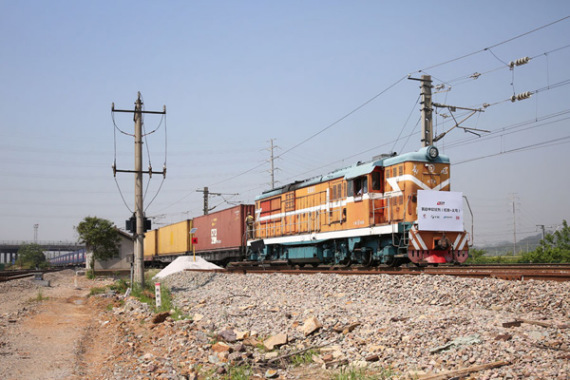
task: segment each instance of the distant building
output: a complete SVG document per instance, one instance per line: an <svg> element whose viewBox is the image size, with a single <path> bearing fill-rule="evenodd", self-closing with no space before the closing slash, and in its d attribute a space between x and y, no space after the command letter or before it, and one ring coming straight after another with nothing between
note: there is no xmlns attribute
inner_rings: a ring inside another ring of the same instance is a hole
<svg viewBox="0 0 570 380"><path fill-rule="evenodd" d="M105 260L95 260L94 267L95 272L102 271L108 271L119 272L130 271L134 253L134 243L132 235L131 235L118 229L120 240L119 244L120 246L118 256ZM86 254L86 263L85 265L87 270L91 269L91 262L92 252L88 251Z"/></svg>

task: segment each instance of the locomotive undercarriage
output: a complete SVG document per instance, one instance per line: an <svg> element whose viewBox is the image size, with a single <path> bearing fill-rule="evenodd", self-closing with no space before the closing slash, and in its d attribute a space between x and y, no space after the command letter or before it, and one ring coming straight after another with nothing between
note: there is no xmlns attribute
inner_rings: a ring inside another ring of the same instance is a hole
<svg viewBox="0 0 570 380"><path fill-rule="evenodd" d="M399 223L396 232L389 234L364 236L323 240L314 240L310 243L262 244L255 250L250 247L248 259L252 261L263 262L276 262L302 266L308 265L317 266L321 264L328 265L349 266L354 264L368 267L382 265L394 267L411 262L418 266L435 265L442 263L461 263L467 259L467 251L455 250L444 234L440 238L436 239L433 247L420 250L415 249L410 241L412 223ZM415 239L419 236L418 230L413 230Z"/></svg>
<svg viewBox="0 0 570 380"><path fill-rule="evenodd" d="M321 264L330 265L349 266L354 264L368 267L384 264L390 266L398 266L409 261L407 254L403 254L393 243L393 236L373 236L316 241L311 244L277 244L264 246L255 253L251 248L248 260L260 262L286 262L292 265L304 266L308 265L317 266Z"/></svg>

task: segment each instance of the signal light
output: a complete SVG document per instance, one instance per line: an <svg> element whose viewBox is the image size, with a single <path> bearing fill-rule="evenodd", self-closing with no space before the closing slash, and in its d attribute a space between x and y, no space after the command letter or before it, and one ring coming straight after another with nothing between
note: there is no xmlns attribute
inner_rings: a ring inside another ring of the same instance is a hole
<svg viewBox="0 0 570 380"><path fill-rule="evenodd" d="M526 92L525 92L515 95L512 96L511 99L512 102L518 101L530 98L532 94L532 93L528 91Z"/></svg>

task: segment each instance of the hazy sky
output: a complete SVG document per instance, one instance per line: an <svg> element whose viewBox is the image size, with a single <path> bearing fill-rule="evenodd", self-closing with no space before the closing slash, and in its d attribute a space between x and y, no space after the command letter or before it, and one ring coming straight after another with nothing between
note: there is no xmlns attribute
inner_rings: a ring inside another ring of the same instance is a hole
<svg viewBox="0 0 570 380"><path fill-rule="evenodd" d="M434 102L465 107L489 106L460 125L492 131L479 137L457 128L436 144L452 161L452 190L465 193L474 212L475 244L513 239L515 222L518 239L537 233L537 225L555 226L570 217L568 153L570 138L570 2L566 1L171 1L0 1L0 109L0 241L33 240L36 223L38 241L76 241L75 227L86 215L109 219L122 228L134 209L134 175L119 172L115 180L111 167L116 159L118 169L133 170L133 120L131 114L115 114L116 131L110 108L132 109L139 90L146 110L167 110L166 122L156 115L145 115L146 133L144 149L145 169L150 158L153 170L160 171L166 160L167 176L163 184L160 174L144 178L146 214L159 226L202 215L202 187L225 196L210 197L210 205L222 210L232 202L252 202L256 195L270 188L270 139L275 144L275 178L279 185L317 175L390 151L407 152L419 149L419 83L406 78L431 74L437 87ZM433 121L439 135L454 125L447 109L438 109ZM528 64L509 70L508 62L527 56L532 58ZM527 91L533 92L532 98L511 103L510 96ZM468 115L459 109L453 114L459 122Z"/></svg>

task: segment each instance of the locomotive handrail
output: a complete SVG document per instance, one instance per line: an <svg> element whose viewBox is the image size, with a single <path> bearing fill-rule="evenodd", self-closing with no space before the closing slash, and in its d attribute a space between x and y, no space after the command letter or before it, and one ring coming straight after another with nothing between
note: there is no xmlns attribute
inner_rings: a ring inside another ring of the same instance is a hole
<svg viewBox="0 0 570 380"><path fill-rule="evenodd" d="M473 247L474 243L474 240L471 240L472 239L474 239L473 229L474 225L473 213L468 200L466 196L464 194L463 197L465 200L467 204L469 211L471 215L471 236L470 236L471 243L469 246L469 247Z"/></svg>

